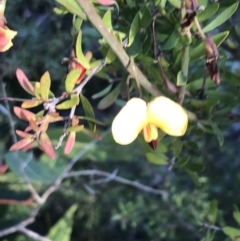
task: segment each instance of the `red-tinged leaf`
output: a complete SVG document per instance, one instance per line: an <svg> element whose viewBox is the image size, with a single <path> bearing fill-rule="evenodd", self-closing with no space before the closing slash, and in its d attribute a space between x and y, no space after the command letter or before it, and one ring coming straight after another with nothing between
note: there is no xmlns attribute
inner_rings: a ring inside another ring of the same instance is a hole
<svg viewBox="0 0 240 241"><path fill-rule="evenodd" d="M52 144L51 141L46 133L47 132L42 132L39 140L39 148L43 150L47 156L48 156L52 159L54 160L56 159L56 155Z"/></svg>
<svg viewBox="0 0 240 241"><path fill-rule="evenodd" d="M64 118L61 116L54 116L50 115L49 118L49 123L51 123L59 121L63 121Z"/></svg>
<svg viewBox="0 0 240 241"><path fill-rule="evenodd" d="M77 126L73 126L68 128L68 131L71 132L79 132L83 130L84 129L84 125L79 125Z"/></svg>
<svg viewBox="0 0 240 241"><path fill-rule="evenodd" d="M74 126L78 125L79 121L78 117L76 116L75 115L72 119L72 126Z"/></svg>
<svg viewBox="0 0 240 241"><path fill-rule="evenodd" d="M38 124L35 122L37 121L31 120L30 119L29 124L32 130L34 130L36 133L38 130Z"/></svg>
<svg viewBox="0 0 240 241"><path fill-rule="evenodd" d="M76 69L71 70L68 74L65 81L65 89L68 93L72 92L72 89L73 91L75 85L78 80L80 75L81 75L82 70L80 68L76 68Z"/></svg>
<svg viewBox="0 0 240 241"><path fill-rule="evenodd" d="M9 167L5 164L1 164L0 167L0 175L4 174L7 170L8 168Z"/></svg>
<svg viewBox="0 0 240 241"><path fill-rule="evenodd" d="M48 101L49 95L49 94L51 82L50 76L48 71L46 72L45 72L41 78L40 83L40 91L42 99L46 101L47 99Z"/></svg>
<svg viewBox="0 0 240 241"><path fill-rule="evenodd" d="M33 139L31 138L26 138L24 139L23 139L15 143L10 147L9 151L17 151L22 149L26 146L30 144L32 141L33 143Z"/></svg>
<svg viewBox="0 0 240 241"><path fill-rule="evenodd" d="M64 151L64 155L65 153L66 155L70 153L72 150L74 146L75 142L76 133L75 132L71 132L69 135L65 145Z"/></svg>
<svg viewBox="0 0 240 241"><path fill-rule="evenodd" d="M21 106L23 108L32 108L37 106L43 103L42 102L41 100L26 100L28 101L24 101Z"/></svg>
<svg viewBox="0 0 240 241"><path fill-rule="evenodd" d="M41 126L43 132L46 132L48 128L49 124L49 115L47 119L45 118L42 123Z"/></svg>
<svg viewBox="0 0 240 241"><path fill-rule="evenodd" d="M86 129L83 129L82 132L83 132L87 135L93 138L100 140L102 140L102 137L96 133Z"/></svg>
<svg viewBox="0 0 240 241"><path fill-rule="evenodd" d="M17 117L21 119L29 121L32 120L36 120L36 118L35 114L29 111L16 106L14 108L14 112Z"/></svg>
<svg viewBox="0 0 240 241"><path fill-rule="evenodd" d="M31 138L34 136L32 134L25 132L24 132L20 130L16 130L16 134L20 137L25 138Z"/></svg>
<svg viewBox="0 0 240 241"><path fill-rule="evenodd" d="M34 88L30 81L28 79L24 72L20 69L17 69L16 71L16 75L19 83L25 91L32 95L34 95Z"/></svg>
<svg viewBox="0 0 240 241"><path fill-rule="evenodd" d="M27 151L34 148L35 147L37 147L37 142L35 141L31 142L33 143L29 143L29 144L22 148L22 151L26 152Z"/></svg>
<svg viewBox="0 0 240 241"><path fill-rule="evenodd" d="M116 4L116 1L114 0L97 0L98 3L102 5L108 5L106 6Z"/></svg>

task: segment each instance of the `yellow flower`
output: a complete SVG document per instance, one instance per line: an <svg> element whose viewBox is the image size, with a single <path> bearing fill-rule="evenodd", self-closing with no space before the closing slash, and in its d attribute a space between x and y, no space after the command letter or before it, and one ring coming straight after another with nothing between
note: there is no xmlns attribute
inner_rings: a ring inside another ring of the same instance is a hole
<svg viewBox="0 0 240 241"><path fill-rule="evenodd" d="M185 134L187 127L188 123L188 119L187 114L183 108L177 103L164 96L154 98L151 102L147 103L143 100L139 98L131 98L118 114L113 121L112 126L112 132L114 140L119 144L124 145L130 144L132 142L137 138L138 135L142 130L145 141L153 144L153 149L155 149L156 142L158 138L158 132L157 128L159 128L167 134L173 136L181 136Z"/></svg>
<svg viewBox="0 0 240 241"><path fill-rule="evenodd" d="M12 40L16 35L18 33L15 31L11 30L5 26L0 25L0 52L4 52L8 50L13 45Z"/></svg>
<svg viewBox="0 0 240 241"><path fill-rule="evenodd" d="M4 13L6 4L6 0L1 0L0 3L0 52L4 52L8 50L13 45L12 40L15 36L16 36L17 32L9 29L9 28L5 26L6 22L6 20L4 16Z"/></svg>

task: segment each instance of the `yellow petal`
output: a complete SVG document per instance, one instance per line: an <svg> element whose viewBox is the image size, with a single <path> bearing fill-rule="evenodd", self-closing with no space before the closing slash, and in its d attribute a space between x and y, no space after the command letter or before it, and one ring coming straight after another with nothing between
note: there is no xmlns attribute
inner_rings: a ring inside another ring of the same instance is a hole
<svg viewBox="0 0 240 241"><path fill-rule="evenodd" d="M158 127L163 131L169 135L176 136L181 136L185 134L187 128L188 122L188 117L185 111L182 107L182 106L177 103L166 97L160 96L151 101L148 106L148 119L149 123L154 125Z"/></svg>
<svg viewBox="0 0 240 241"><path fill-rule="evenodd" d="M154 140L157 140L158 136L158 131L157 127L151 124L149 124L143 128L143 135L146 142L148 143Z"/></svg>
<svg viewBox="0 0 240 241"><path fill-rule="evenodd" d="M145 101L139 98L132 98L121 110L118 114L113 121L112 126L112 134L114 139L118 144L125 145L129 144L134 141L137 137L139 133L143 128L143 127L147 125L147 106Z"/></svg>
<svg viewBox="0 0 240 241"><path fill-rule="evenodd" d="M0 52L4 52L8 50L13 45L12 43L12 39L16 36L17 32L12 30L11 30L5 26L6 27L0 27Z"/></svg>

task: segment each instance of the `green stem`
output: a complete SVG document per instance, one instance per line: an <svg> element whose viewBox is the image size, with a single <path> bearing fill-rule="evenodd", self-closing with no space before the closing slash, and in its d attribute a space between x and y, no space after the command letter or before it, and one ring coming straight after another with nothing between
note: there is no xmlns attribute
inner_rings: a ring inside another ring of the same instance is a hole
<svg viewBox="0 0 240 241"><path fill-rule="evenodd" d="M90 1L82 0L78 0L78 2L81 7L86 14L89 20L95 27L100 33L110 46L129 73L139 82L141 86L154 96L158 96L162 94L161 93L157 88L156 86L149 82L142 72L141 71L135 64L132 60L131 62L129 57L117 39L114 35L112 31L109 31L105 25L100 17L95 10L91 2Z"/></svg>

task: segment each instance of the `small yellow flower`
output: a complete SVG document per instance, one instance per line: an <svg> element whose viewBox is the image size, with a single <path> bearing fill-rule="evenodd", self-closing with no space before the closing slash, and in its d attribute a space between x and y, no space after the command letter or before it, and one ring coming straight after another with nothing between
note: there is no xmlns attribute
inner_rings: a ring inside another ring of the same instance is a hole
<svg viewBox="0 0 240 241"><path fill-rule="evenodd" d="M5 24L6 24L6 20L4 16L4 13L6 5L6 0L0 0L0 52L4 52L8 50L13 45L12 40L15 36L16 36L17 32L9 29Z"/></svg>
<svg viewBox="0 0 240 241"><path fill-rule="evenodd" d="M154 98L151 102L147 103L143 100L139 98L131 98L118 114L113 121L112 126L112 132L114 140L119 144L124 145L130 144L132 142L137 138L138 134L142 131L145 141L149 143L157 141L158 137L158 132L157 128L159 128L164 132L169 135L174 136L181 136L185 134L187 128L188 122L188 118L187 114L183 108L177 103L173 101L166 97L161 96ZM156 142L153 146L154 150L155 148Z"/></svg>

